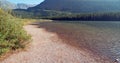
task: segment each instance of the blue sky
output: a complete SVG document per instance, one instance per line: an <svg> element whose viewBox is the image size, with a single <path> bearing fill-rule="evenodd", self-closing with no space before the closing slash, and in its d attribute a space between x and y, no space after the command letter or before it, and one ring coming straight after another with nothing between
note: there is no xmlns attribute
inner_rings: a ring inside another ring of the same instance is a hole
<svg viewBox="0 0 120 63"><path fill-rule="evenodd" d="M7 0L13 3L20 3L33 4L39 4L43 1L45 0Z"/></svg>

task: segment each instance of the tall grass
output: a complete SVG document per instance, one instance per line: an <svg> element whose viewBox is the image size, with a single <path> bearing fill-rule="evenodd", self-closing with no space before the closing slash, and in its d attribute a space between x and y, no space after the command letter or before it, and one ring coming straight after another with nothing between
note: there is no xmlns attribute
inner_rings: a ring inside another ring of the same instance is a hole
<svg viewBox="0 0 120 63"><path fill-rule="evenodd" d="M24 48L25 44L30 37L29 37L25 31L24 32L23 26L20 20L13 17L7 13L3 11L0 9L0 55L2 55L2 54L12 50L15 50L19 48Z"/></svg>

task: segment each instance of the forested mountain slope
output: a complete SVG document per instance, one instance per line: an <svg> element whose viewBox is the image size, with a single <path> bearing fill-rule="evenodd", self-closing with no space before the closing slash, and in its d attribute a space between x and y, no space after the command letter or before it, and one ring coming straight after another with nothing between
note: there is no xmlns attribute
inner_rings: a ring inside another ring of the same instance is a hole
<svg viewBox="0 0 120 63"><path fill-rule="evenodd" d="M116 12L120 11L120 6L119 8L120 4L119 5L120 1L118 0L113 0L115 1L109 0L45 0L45 1L38 5L34 7L29 8L29 10L34 10L32 9L37 10L37 9L48 10L54 10L61 11L76 12L80 12L78 13L82 12L80 13L85 12Z"/></svg>

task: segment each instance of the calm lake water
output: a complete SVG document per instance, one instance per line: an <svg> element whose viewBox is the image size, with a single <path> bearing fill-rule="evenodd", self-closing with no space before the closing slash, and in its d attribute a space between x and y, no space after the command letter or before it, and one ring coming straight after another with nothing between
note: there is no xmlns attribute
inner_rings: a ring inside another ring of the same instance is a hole
<svg viewBox="0 0 120 63"><path fill-rule="evenodd" d="M85 46L88 46L92 49L96 49L98 51L102 54L105 55L110 58L114 60L114 59L119 58L120 60L120 22L118 21L112 21L108 22L104 21L96 21L98 22L94 21L78 21L80 22L76 21L74 22L72 21L68 22L56 22L58 23L62 23L60 24L65 25L71 28L71 29L75 29L72 31L80 32L78 31L82 31L84 30L87 34L88 32L88 37L86 37L86 41L87 39L86 43L89 43Z"/></svg>
<svg viewBox="0 0 120 63"><path fill-rule="evenodd" d="M62 39L64 39L63 36L66 35L68 35L65 37L69 37L67 45L72 39L74 40L71 44L74 46L73 44L77 44L75 46L77 45L81 47L85 46L86 47L90 49L92 51L98 54L98 55L100 54L104 56L108 57L112 60L114 61L116 59L120 59L120 22L118 21L68 21L70 22L62 21L63 22L59 21L54 21L52 22L41 23L40 26L41 27L46 28L48 30L52 32L56 32L60 35L61 34Z"/></svg>

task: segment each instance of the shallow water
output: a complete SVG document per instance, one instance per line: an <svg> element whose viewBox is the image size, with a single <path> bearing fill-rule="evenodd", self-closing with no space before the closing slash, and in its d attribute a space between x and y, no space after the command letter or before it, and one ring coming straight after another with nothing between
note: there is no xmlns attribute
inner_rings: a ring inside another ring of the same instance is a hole
<svg viewBox="0 0 120 63"><path fill-rule="evenodd" d="M58 22L62 24L60 25L64 25L69 27L75 31L78 32L82 30L83 32L83 30L87 32L92 36L95 36L91 38L92 37L86 37L87 39L86 43L88 43L90 48L93 49L95 49L101 53L101 54L106 56L114 60L115 59L120 58L120 22L118 21L112 21L108 22L104 21L96 21L98 22L94 21L78 21L80 22L76 21L74 22L72 21L68 22L64 21L62 22Z"/></svg>

